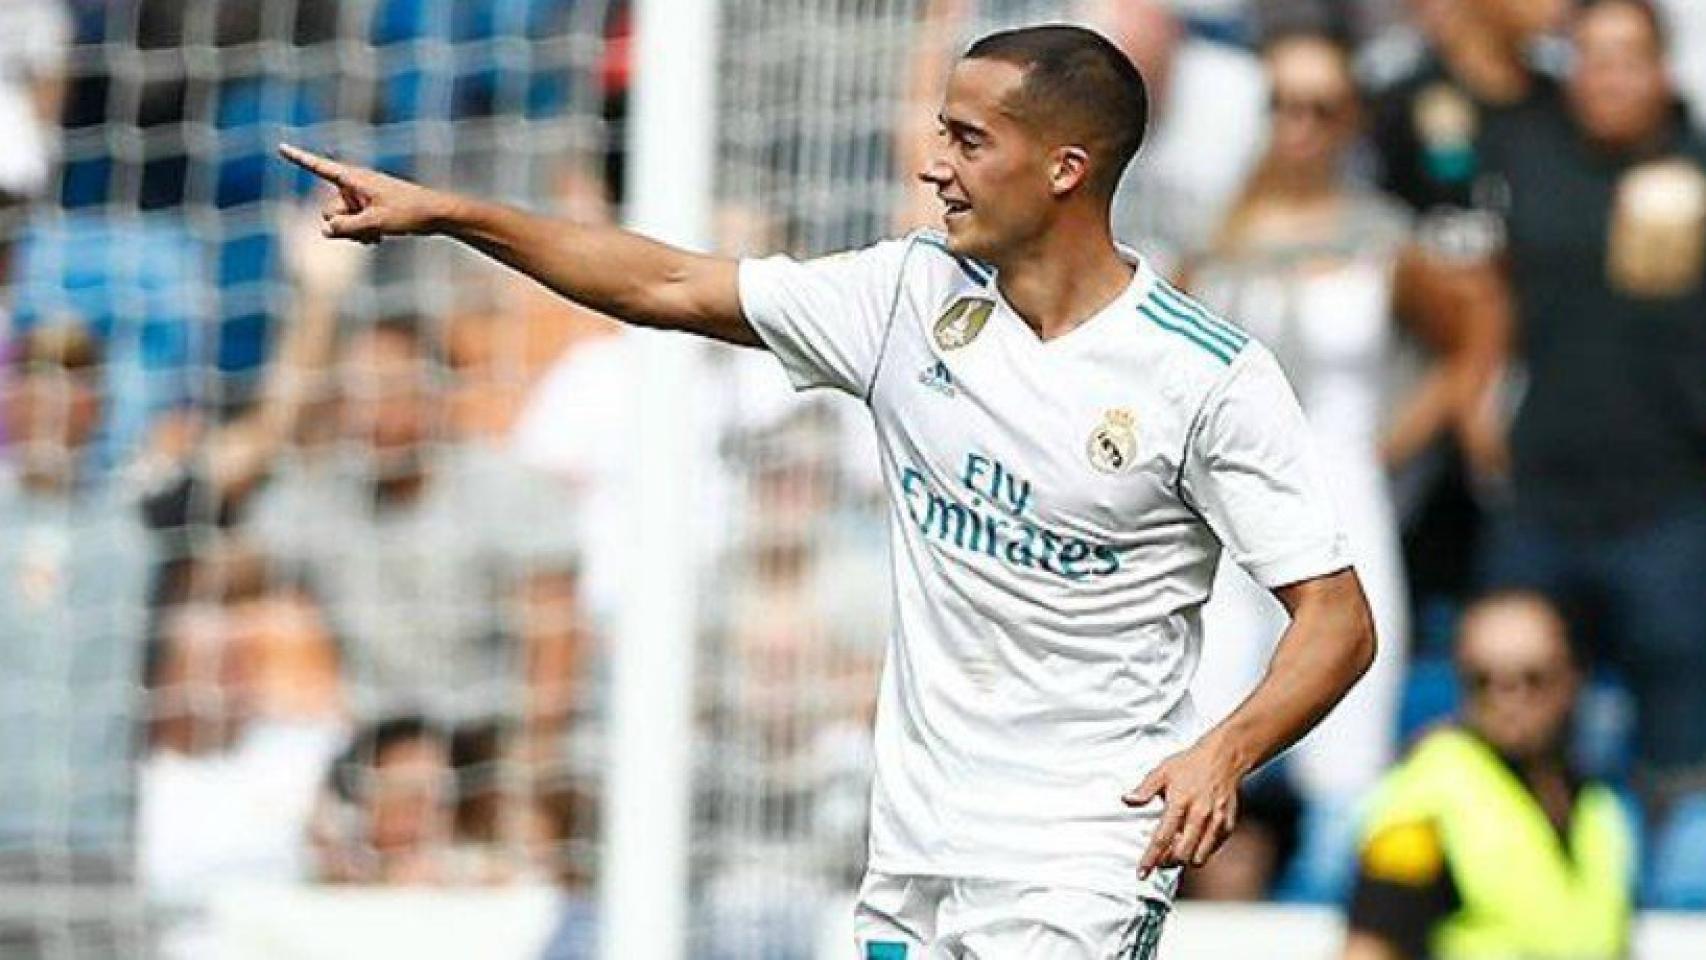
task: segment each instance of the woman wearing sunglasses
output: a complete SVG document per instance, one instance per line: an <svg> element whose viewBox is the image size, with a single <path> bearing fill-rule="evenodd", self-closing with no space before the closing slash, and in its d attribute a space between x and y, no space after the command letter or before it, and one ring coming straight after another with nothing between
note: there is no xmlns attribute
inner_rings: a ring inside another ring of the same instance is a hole
<svg viewBox="0 0 1706 960"><path fill-rule="evenodd" d="M1303 404L1375 615L1382 648L1360 687L1293 754L1292 776L1305 797L1324 809L1350 804L1393 760L1395 719L1409 630L1405 581L1388 471L1419 452L1454 421L1457 399L1483 347L1449 329L1410 252L1410 218L1403 208L1348 175L1362 129L1362 112L1348 50L1326 34L1296 33L1270 39L1263 52L1272 102L1268 145L1209 253L1189 266L1184 281L1196 296L1239 321L1278 356ZM1254 684L1264 651L1259 638L1271 636L1282 613L1246 576L1224 564L1205 617L1204 659L1195 684L1198 701L1212 717L1231 710Z"/></svg>

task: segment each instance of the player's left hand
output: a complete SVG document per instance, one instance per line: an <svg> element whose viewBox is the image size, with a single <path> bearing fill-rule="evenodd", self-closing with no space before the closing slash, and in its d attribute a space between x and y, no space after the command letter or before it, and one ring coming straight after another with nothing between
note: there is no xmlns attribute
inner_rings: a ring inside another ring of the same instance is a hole
<svg viewBox="0 0 1706 960"><path fill-rule="evenodd" d="M1121 798L1126 805L1139 808L1159 798L1164 804L1164 813L1139 866L1139 877L1145 877L1156 868L1203 865L1228 837L1236 825L1238 809L1238 789L1245 772L1230 751L1222 749L1215 741L1206 739L1190 749L1169 757L1148 774L1139 786Z"/></svg>

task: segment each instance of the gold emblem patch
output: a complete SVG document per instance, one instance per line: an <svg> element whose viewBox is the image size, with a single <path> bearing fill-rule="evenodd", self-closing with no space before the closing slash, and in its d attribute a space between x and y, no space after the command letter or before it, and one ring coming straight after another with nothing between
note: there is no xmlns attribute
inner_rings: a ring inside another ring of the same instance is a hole
<svg viewBox="0 0 1706 960"><path fill-rule="evenodd" d="M945 351L964 347L978 336L988 320L995 306L994 301L984 298L964 297L956 300L944 311L935 324L933 330L935 340L939 348Z"/></svg>
<svg viewBox="0 0 1706 960"><path fill-rule="evenodd" d="M1110 474L1124 473L1136 462L1137 444L1134 416L1128 410L1121 408L1106 411L1103 422L1091 433L1088 445L1088 456L1091 463L1097 470Z"/></svg>
<svg viewBox="0 0 1706 960"><path fill-rule="evenodd" d="M1415 99L1412 116L1415 131L1424 145L1432 150L1469 148L1475 137L1480 124L1475 105L1456 88L1448 84L1441 83L1428 88Z"/></svg>
<svg viewBox="0 0 1706 960"><path fill-rule="evenodd" d="M1607 268L1611 283L1626 294L1638 297L1662 298L1685 295L1699 286L1706 261L1706 176L1697 166L1682 159L1645 163L1627 172L1618 185L1611 227Z"/></svg>

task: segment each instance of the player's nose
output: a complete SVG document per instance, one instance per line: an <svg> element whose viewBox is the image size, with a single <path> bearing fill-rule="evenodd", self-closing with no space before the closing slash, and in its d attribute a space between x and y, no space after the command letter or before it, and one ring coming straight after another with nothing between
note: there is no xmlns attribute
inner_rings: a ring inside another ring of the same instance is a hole
<svg viewBox="0 0 1706 960"><path fill-rule="evenodd" d="M927 159L923 169L918 174L919 180L939 187L953 181L953 174L951 166L940 155L933 155Z"/></svg>

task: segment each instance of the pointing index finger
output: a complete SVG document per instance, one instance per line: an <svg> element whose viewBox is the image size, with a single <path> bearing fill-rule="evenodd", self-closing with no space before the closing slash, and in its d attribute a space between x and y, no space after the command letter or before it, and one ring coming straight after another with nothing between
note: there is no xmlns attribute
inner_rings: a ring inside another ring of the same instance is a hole
<svg viewBox="0 0 1706 960"><path fill-rule="evenodd" d="M340 187L349 187L348 169L341 163L286 143L281 143L278 148L279 153L283 158L324 179Z"/></svg>

